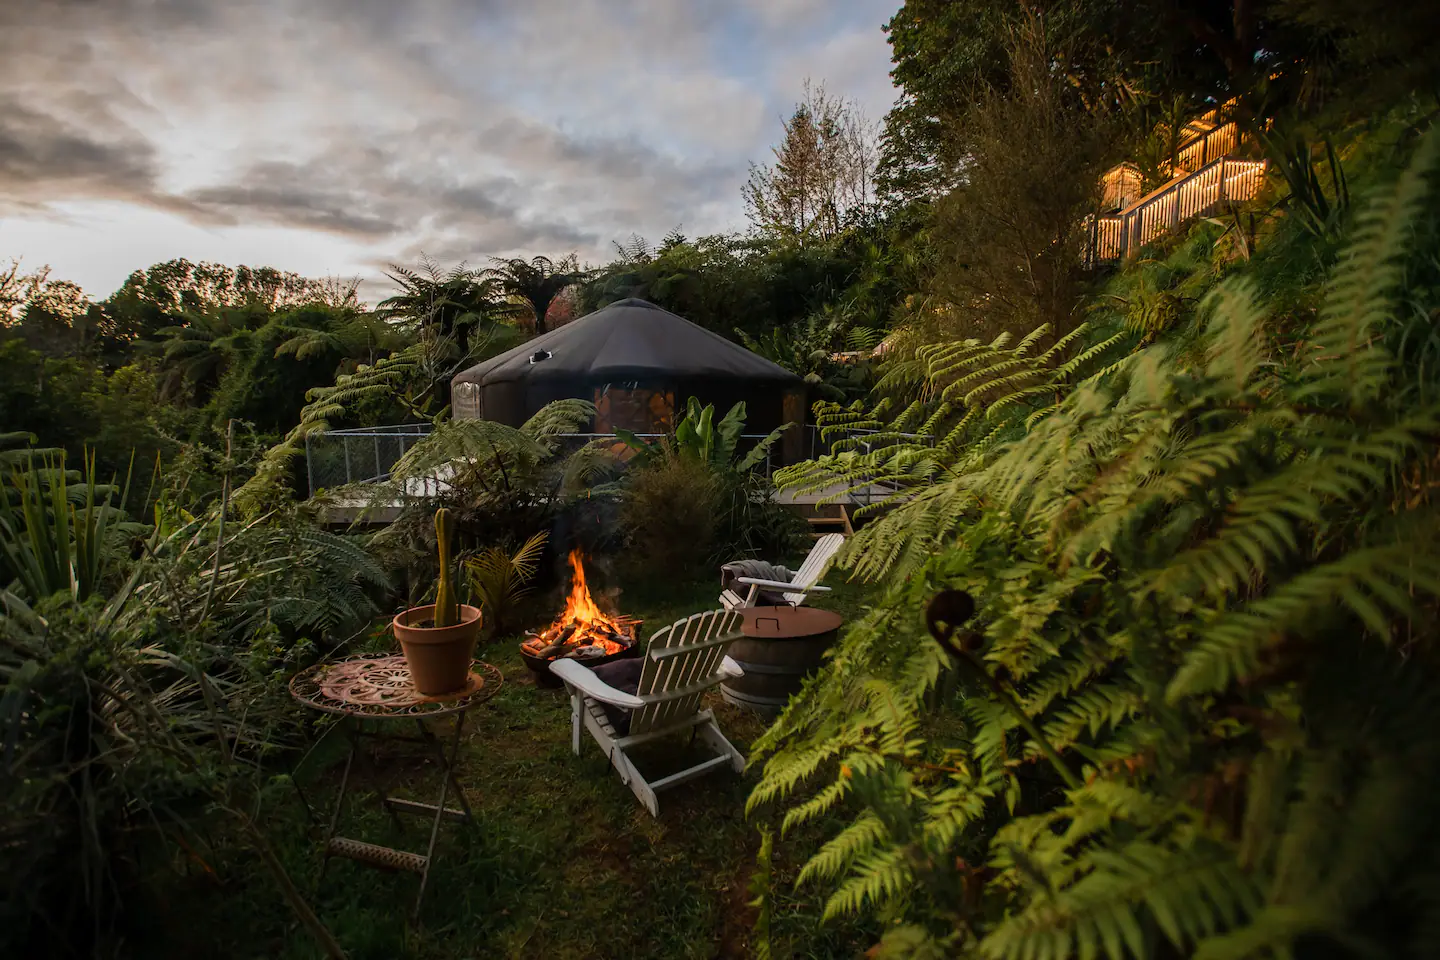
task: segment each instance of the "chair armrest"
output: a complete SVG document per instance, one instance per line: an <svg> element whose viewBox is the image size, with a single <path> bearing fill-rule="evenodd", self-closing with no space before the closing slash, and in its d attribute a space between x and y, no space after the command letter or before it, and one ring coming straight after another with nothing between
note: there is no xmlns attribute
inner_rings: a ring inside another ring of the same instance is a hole
<svg viewBox="0 0 1440 960"><path fill-rule="evenodd" d="M722 661L720 670L721 674L728 678L736 678L744 676L744 672L737 662L728 656L725 656Z"/></svg>
<svg viewBox="0 0 1440 960"><path fill-rule="evenodd" d="M623 692L609 685L595 675L593 671L574 659L558 658L550 662L549 669L551 673L586 696L596 700L626 709L633 710L644 706L645 701L634 695Z"/></svg>
<svg viewBox="0 0 1440 960"><path fill-rule="evenodd" d="M829 592L831 588L819 585L801 586L794 583L746 577L738 577L735 582L787 592Z"/></svg>

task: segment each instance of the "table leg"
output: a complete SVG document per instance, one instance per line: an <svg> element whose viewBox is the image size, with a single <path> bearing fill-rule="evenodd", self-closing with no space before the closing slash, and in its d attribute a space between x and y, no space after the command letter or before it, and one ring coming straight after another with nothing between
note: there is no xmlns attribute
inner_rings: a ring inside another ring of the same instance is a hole
<svg viewBox="0 0 1440 960"><path fill-rule="evenodd" d="M465 714L460 713L456 715L451 735L448 758L443 744L427 729L421 720L422 735L435 751L444 773L455 792L463 809L466 820L472 823L474 818L463 788L457 779L455 771L458 764L458 751L462 739Z"/></svg>
<svg viewBox="0 0 1440 960"><path fill-rule="evenodd" d="M331 855L330 842L335 835L348 789L350 775L357 748L350 726L354 722L348 718L342 720L346 727L346 736L350 746L347 756L341 782L323 844L324 851L321 868L317 881L317 888L325 875Z"/></svg>
<svg viewBox="0 0 1440 960"><path fill-rule="evenodd" d="M441 743L425 725L424 720L416 720L422 737L434 747L441 766L442 777L440 791L432 823L432 829L426 853L426 864L420 880L420 885L415 904L413 915L417 921L427 884L429 870L433 866L434 854L441 822L447 811L446 805L449 791L452 785L463 809L466 821L473 824L474 819L463 789L454 775L454 769L463 732L464 712L456 713L453 733L448 754Z"/></svg>
<svg viewBox="0 0 1440 960"><path fill-rule="evenodd" d="M377 801L389 816L398 833L404 833L403 822L389 801L388 792L391 780L383 775L364 749L364 737L368 735L373 739L380 740L385 739L384 735L379 733L366 734L363 720L356 720L357 730L353 743L365 776L370 780L376 792Z"/></svg>

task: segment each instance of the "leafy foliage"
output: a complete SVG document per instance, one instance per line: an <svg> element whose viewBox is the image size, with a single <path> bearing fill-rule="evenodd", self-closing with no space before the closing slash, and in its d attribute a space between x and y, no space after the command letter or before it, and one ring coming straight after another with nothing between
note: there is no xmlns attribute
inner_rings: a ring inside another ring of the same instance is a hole
<svg viewBox="0 0 1440 960"><path fill-rule="evenodd" d="M536 334L544 334L548 329L546 319L552 303L567 289L590 278L590 271L580 270L573 257L556 262L547 257L537 256L528 261L520 258L494 259L494 266L480 275L483 280L494 285L498 292L508 298L511 315L527 320L531 323Z"/></svg>
<svg viewBox="0 0 1440 960"><path fill-rule="evenodd" d="M1042 351L1037 347L1048 331L1043 326L1013 345L1007 333L987 343L971 340L901 348L888 366L879 388L916 398L892 417L893 404L887 399L869 409L859 401L847 407L820 401L815 408L816 424L830 454L780 471L775 478L782 488L840 498L859 492L877 493L856 515L881 514L852 537L838 562L869 578L894 569L906 574L970 521L967 512L978 500L970 490L970 474L993 460L1006 442L1060 408L1060 401L1076 384L1107 375L1127 360L1101 366L1126 339L1119 334L1082 346L1088 327L1082 326Z"/></svg>
<svg viewBox="0 0 1440 960"><path fill-rule="evenodd" d="M486 629L493 635L506 635L514 609L528 594L548 537L546 530L533 535L513 553L498 546L487 546L465 562L471 593L485 616Z"/></svg>
<svg viewBox="0 0 1440 960"><path fill-rule="evenodd" d="M501 313L501 290L496 280L468 268L463 263L444 271L436 261L423 256L416 270L392 263L387 276L400 286L400 291L378 303L374 316L380 323L396 325L417 334L423 332L437 339L454 343L456 350L463 359L471 355L471 338L478 329L493 337L493 328Z"/></svg>
<svg viewBox="0 0 1440 960"><path fill-rule="evenodd" d="M863 396L873 384L873 367L868 354L883 340L880 330L857 323L854 313L843 307L827 306L787 329L774 329L760 337L753 337L742 330L735 331L746 348L802 376L819 397L833 401L853 400Z"/></svg>
<svg viewBox="0 0 1440 960"><path fill-rule="evenodd" d="M714 405L701 406L698 398L690 397L687 403L686 414L676 426L673 437L648 442L628 430L616 429L616 436L630 449L632 461L640 468L655 465L671 455L703 464L744 474L765 461L772 446L782 437L788 426L777 428L760 440L742 457L736 460L737 448L743 434L747 407L744 401L737 402L718 423L714 421Z"/></svg>
<svg viewBox="0 0 1440 960"><path fill-rule="evenodd" d="M443 420L396 463L387 482L370 485L349 494L367 497L375 507L401 507L398 518L371 538L369 545L392 565L410 570L412 584L434 584L434 540L431 520L437 508L445 507L454 513L457 536L457 555L463 559L482 549L524 543L538 531L551 529L558 517L568 512L575 493L566 490L564 480L574 449L564 437L583 430L594 417L594 406L586 401L564 400L547 404L518 429L493 421L468 418Z"/></svg>
<svg viewBox="0 0 1440 960"><path fill-rule="evenodd" d="M18 584L19 589L35 599L62 592L81 602L100 591L127 534L134 535L144 530L124 521L123 505L127 492L96 481L93 457L86 465L85 482L71 485L77 475L66 470L63 452L57 455L28 452L28 462L14 467L6 485L0 489L0 579Z"/></svg>
<svg viewBox="0 0 1440 960"><path fill-rule="evenodd" d="M210 811L224 814L263 861L299 918L335 957L338 947L295 887L256 824L265 800L266 760L293 740L279 676L331 626L353 629L377 610L356 581L387 579L354 545L294 521L227 528L222 506L197 519L162 498L153 528L127 521L113 488L98 483L91 463L80 481L58 459L32 453L4 490L0 545L14 579L0 590L0 723L7 748L0 766L0 859L3 863L4 944L16 954L112 955L125 938L128 908L134 901L139 851L159 845L193 851L207 847L201 822Z"/></svg>
<svg viewBox="0 0 1440 960"><path fill-rule="evenodd" d="M1432 539L1440 521L1431 492L1440 422L1433 369L1396 362L1391 344L1410 343L1423 314L1398 308L1415 297L1434 310L1433 248L1416 248L1413 237L1433 237L1440 130L1430 130L1404 174L1365 204L1326 283L1318 319L1284 339L1248 276L1227 279L1202 301L1199 353L1170 336L1142 348L1117 367L1062 383L1059 400L1029 398L1007 438L967 443L952 431L927 448L891 439L873 466L912 482L848 557L861 573L896 568L887 596L847 632L827 669L807 684L758 747L765 770L750 807L785 806L785 829L843 810L850 824L812 857L801 880L829 888L829 914L872 914L897 927L880 947L897 955L960 955L993 958L1431 955L1440 921L1432 888L1440 838L1427 813L1440 753L1433 628L1440 578ZM988 355L980 377L941 362L921 385L938 401L963 402L975 386L1006 379ZM962 359L976 347L954 345L931 356ZM841 452L825 469L858 476ZM926 547L915 550L902 532L915 529Z"/></svg>

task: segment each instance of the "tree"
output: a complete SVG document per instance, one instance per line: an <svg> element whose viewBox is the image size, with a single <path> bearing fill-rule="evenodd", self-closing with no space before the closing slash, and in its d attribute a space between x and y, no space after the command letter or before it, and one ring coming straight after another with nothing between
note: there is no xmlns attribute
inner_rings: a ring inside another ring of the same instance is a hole
<svg viewBox="0 0 1440 960"><path fill-rule="evenodd" d="M1073 328L1085 280L1082 255L1086 234L1082 218L1096 206L1100 175L1122 148L1115 106L1076 87L1061 65L1073 61L1044 18L1034 17L1009 30L1007 71L1002 78L977 93L951 138L966 157L962 180L934 209L938 267L930 288L950 320L949 335L990 337L1005 330L1017 335L1044 324L1057 336Z"/></svg>
<svg viewBox="0 0 1440 960"><path fill-rule="evenodd" d="M84 347L91 325L86 319L101 320L91 314L91 301L81 288L74 282L49 278L49 268L45 267L29 278L23 305L20 309L19 333L31 346L50 356L63 356L80 352Z"/></svg>
<svg viewBox="0 0 1440 960"><path fill-rule="evenodd" d="M360 363L373 364L382 355L406 346L411 338L409 332L375 312L341 306L337 307L327 303L314 306L324 308L327 322L313 326L295 325L291 313L307 314L305 308L276 316L276 321L290 336L276 348L275 357L290 355L302 361L315 356L328 356L336 362L340 372L348 372Z"/></svg>
<svg viewBox="0 0 1440 960"><path fill-rule="evenodd" d="M773 238L718 235L689 240L673 234L655 251L638 238L627 245L619 259L600 271L581 291L585 308L589 311L630 296L647 300L725 336L734 336L737 327L754 336L791 325L836 296L856 270L842 243L816 243L803 246Z"/></svg>
<svg viewBox="0 0 1440 960"><path fill-rule="evenodd" d="M271 311L313 302L329 302L337 295L343 296L343 285L313 280L297 274L268 267L233 267L209 262L193 263L184 259L174 259L132 273L121 287L104 302L105 311L113 320L117 335L135 338L151 338L164 327L171 326L187 311L195 313L218 307L233 307L253 302Z"/></svg>
<svg viewBox="0 0 1440 960"><path fill-rule="evenodd" d="M1350 120L1372 115L1374 107L1416 93L1433 97L1438 83L1435 59L1424 52L1440 29L1440 9L1434 4L1392 0L1357 5L1341 0L1068 0L1021 4L1005 0L907 0L885 27L892 50L892 78L902 94L886 118L878 176L882 195L897 203L931 200L953 187L966 157L949 135L985 89L1008 90L1006 35L1029 15L1043 15L1065 55L1055 66L1079 88L1093 91L1105 84L1137 105L1160 105L1164 111L1193 115L1237 97L1241 119L1331 107ZM1136 131L1144 137L1157 117L1137 116Z"/></svg>
<svg viewBox="0 0 1440 960"><path fill-rule="evenodd" d="M483 273L482 277L495 283L497 287L512 303L517 314L527 314L533 317L534 330L537 335L548 331L546 316L555 298L570 286L587 281L594 272L579 269L577 258L573 254L557 262L543 256L537 256L528 261L521 258L493 258L497 266Z"/></svg>
<svg viewBox="0 0 1440 960"><path fill-rule="evenodd" d="M0 325L9 326L18 322L23 308L29 299L35 287L48 276L50 268L45 266L32 273L21 273L20 260L12 259L8 268L0 271Z"/></svg>
<svg viewBox="0 0 1440 960"><path fill-rule="evenodd" d="M800 243L832 239L869 207L872 199L876 150L874 129L856 103L828 94L823 85L813 86L806 80L803 98L785 125L782 143L772 149L774 163L763 166L753 164L743 194L751 221L762 233Z"/></svg>

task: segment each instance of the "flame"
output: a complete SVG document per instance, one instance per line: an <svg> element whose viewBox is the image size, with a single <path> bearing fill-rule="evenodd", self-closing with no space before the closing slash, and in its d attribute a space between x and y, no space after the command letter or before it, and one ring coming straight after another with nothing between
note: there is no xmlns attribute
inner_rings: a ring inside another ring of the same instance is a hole
<svg viewBox="0 0 1440 960"><path fill-rule="evenodd" d="M559 643L566 649L547 655L553 658L573 655L585 648L598 648L598 652L587 651L587 657L606 656L620 652L633 643L635 621L630 618L610 616L603 612L594 601L589 591L580 552L572 549L568 559L572 569L572 585L563 611L550 626L521 645L526 652L535 655Z"/></svg>

